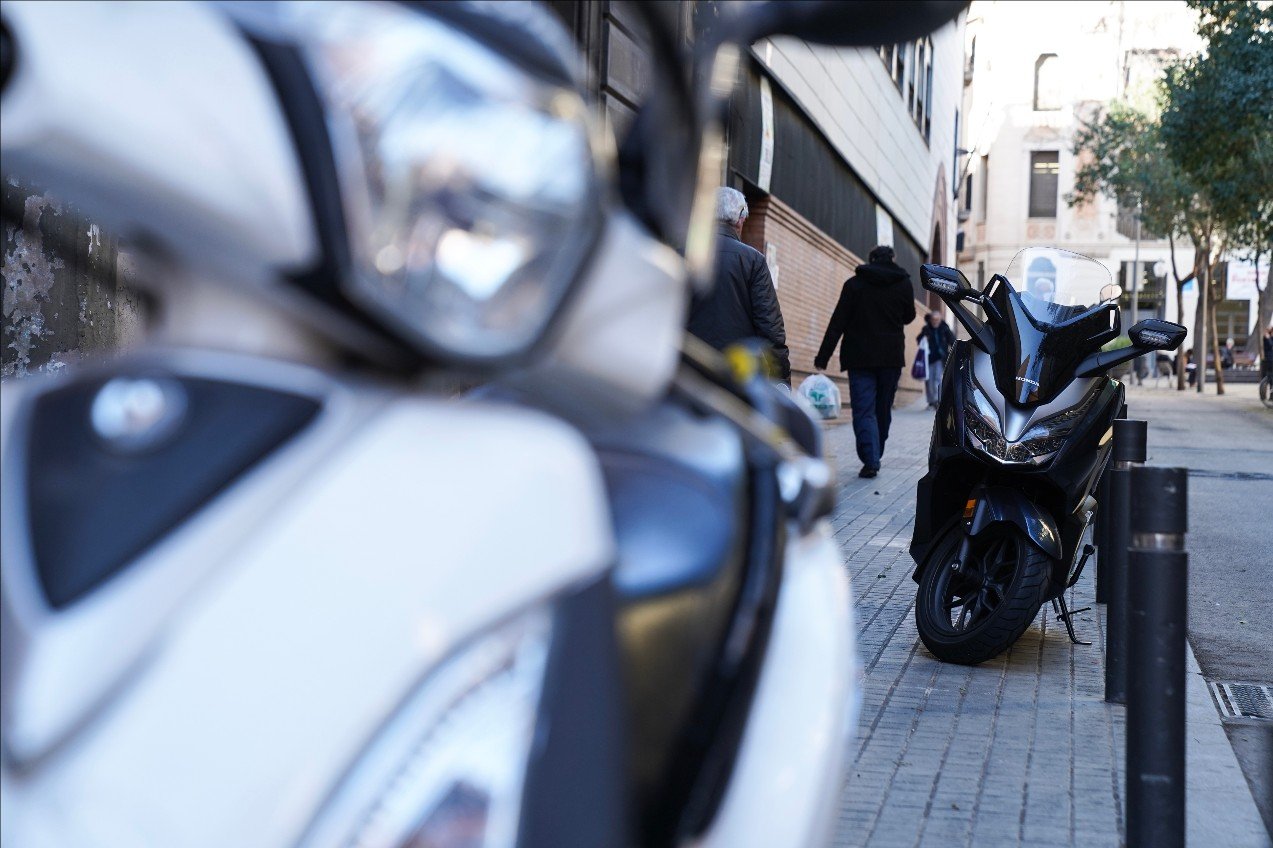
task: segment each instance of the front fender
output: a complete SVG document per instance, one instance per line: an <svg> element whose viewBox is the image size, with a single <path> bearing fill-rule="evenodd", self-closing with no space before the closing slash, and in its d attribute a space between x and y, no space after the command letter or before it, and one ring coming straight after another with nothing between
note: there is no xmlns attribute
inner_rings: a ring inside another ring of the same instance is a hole
<svg viewBox="0 0 1273 848"><path fill-rule="evenodd" d="M1054 560L1062 559L1060 535L1053 518L1027 499L1018 491L1005 487L985 487L974 490L971 496L978 501L967 534L974 538L993 526L1008 523L1020 529L1033 544Z"/></svg>

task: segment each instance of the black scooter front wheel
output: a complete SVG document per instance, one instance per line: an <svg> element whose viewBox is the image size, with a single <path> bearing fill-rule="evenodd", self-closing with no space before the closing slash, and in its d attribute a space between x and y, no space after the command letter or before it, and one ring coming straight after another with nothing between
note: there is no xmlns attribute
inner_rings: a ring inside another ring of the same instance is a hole
<svg viewBox="0 0 1273 848"><path fill-rule="evenodd" d="M963 531L959 524L952 526L938 545L922 577L916 598L915 617L920 637L929 651L941 661L971 665L991 659L1009 648L1033 621L1044 601L1053 560L1037 548L1017 528L1005 525L972 540L967 561L959 571L954 568Z"/></svg>

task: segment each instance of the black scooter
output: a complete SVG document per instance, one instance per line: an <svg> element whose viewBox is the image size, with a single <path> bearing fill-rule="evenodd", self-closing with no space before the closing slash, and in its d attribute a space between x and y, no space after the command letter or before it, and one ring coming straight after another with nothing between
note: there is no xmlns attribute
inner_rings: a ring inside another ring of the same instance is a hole
<svg viewBox="0 0 1273 848"><path fill-rule="evenodd" d="M1046 601L1053 601L1072 639L1076 641L1064 592L1076 582L1094 547L1083 542L1098 508L1093 493L1110 457L1113 422L1124 406L1124 386L1106 375L1115 366L1155 350L1177 350L1186 335L1184 326L1156 319L1142 320L1129 330L1131 345L1103 352L1101 348L1122 334L1117 287L1102 264L1080 255L1049 248L1030 248L1018 254L1007 273L1023 285L1020 291L1007 276L995 275L981 293L958 270L933 264L920 267L923 287L940 295L972 338L955 344L945 375L930 448L929 472L918 483L916 520L910 551L917 565L916 623L921 638L931 654L944 661L974 665L999 655L1018 639ZM986 319L975 316L964 302L980 305Z"/></svg>

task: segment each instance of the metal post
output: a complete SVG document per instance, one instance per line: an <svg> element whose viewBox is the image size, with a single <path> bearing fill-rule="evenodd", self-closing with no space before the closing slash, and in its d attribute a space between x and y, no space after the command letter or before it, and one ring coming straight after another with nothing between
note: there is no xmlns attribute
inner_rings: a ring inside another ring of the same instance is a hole
<svg viewBox="0 0 1273 848"><path fill-rule="evenodd" d="M1112 451L1109 465L1097 485L1096 495L1098 509L1093 530L1093 543L1097 548L1098 553L1096 561L1096 603L1108 603L1108 581L1110 570L1106 564L1105 559L1110 548L1108 533L1109 522L1104 514L1109 504L1109 484L1113 463ZM1124 401L1116 418L1126 419L1127 407Z"/></svg>
<svg viewBox="0 0 1273 848"><path fill-rule="evenodd" d="M1139 255L1141 235L1141 221L1142 205L1139 199L1136 210L1134 259L1131 280L1131 326L1135 325L1138 321L1140 269L1139 262ZM1133 372L1132 377L1136 385L1141 385L1140 372L1141 356L1132 360Z"/></svg>
<svg viewBox="0 0 1273 848"><path fill-rule="evenodd" d="M1105 700L1110 703L1125 704L1127 699L1128 627L1128 549L1130 542L1130 507L1132 500L1131 471L1133 463L1143 463L1146 459L1147 421L1117 418L1114 422L1112 467L1109 471L1108 506L1100 505L1106 517L1105 539L1109 550L1102 553L1102 570L1108 570L1107 582L1108 596L1106 615Z"/></svg>
<svg viewBox="0 0 1273 848"><path fill-rule="evenodd" d="M1109 493L1110 479L1113 469L1112 459L1110 465L1102 475L1096 490L1098 509L1094 522L1093 535L1093 542L1097 548L1095 589L1096 603L1108 603L1109 588L1108 587L1110 570L1105 561L1109 549L1107 540L1109 523L1104 514L1109 505Z"/></svg>
<svg viewBox="0 0 1273 848"><path fill-rule="evenodd" d="M1132 546L1130 552L1130 657L1127 717L1127 845L1131 848L1182 848L1185 842L1185 653L1188 567L1183 538L1187 528L1187 470L1183 468L1136 468L1131 471L1132 484L1137 496L1132 509Z"/></svg>
<svg viewBox="0 0 1273 848"><path fill-rule="evenodd" d="M1195 327L1194 338L1194 360L1196 360L1196 391L1203 394L1206 382L1206 363L1207 353L1206 348L1208 336L1208 324L1210 277L1210 267L1205 267L1202 274L1195 277L1195 284L1199 291L1201 307L1201 327ZM1209 255L1203 262L1209 262ZM1202 277L1206 277L1205 284Z"/></svg>

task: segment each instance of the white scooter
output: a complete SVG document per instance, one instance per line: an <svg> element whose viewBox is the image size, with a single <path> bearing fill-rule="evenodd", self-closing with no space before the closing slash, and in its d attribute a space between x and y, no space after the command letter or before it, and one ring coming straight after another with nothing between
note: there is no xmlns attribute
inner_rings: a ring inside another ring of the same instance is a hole
<svg viewBox="0 0 1273 848"><path fill-rule="evenodd" d="M608 149L578 93L572 49L545 14L523 4L68 4L13 2L3 6L3 169L47 187L132 243L161 307L150 345L107 366L3 385L0 595L0 843L6 848L64 846L814 846L826 839L856 703L847 585L824 519L829 483L813 427L740 356L733 371L710 352L680 349L687 280L705 277L702 202L714 180L707 103L670 67L623 155L643 175L616 193ZM734 30L753 36L827 26L827 4L761 5ZM436 383L447 374L488 381L479 398L448 400ZM666 120L693 131L689 152L655 131ZM650 12L656 45L675 42Z"/></svg>

